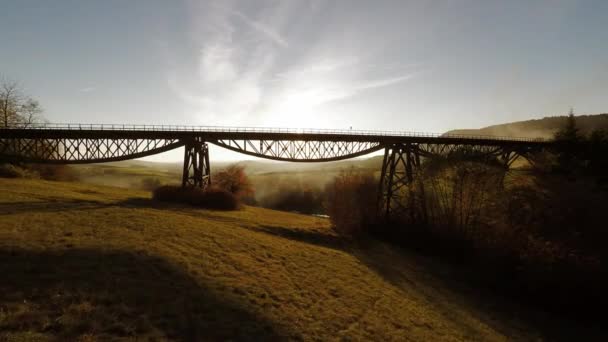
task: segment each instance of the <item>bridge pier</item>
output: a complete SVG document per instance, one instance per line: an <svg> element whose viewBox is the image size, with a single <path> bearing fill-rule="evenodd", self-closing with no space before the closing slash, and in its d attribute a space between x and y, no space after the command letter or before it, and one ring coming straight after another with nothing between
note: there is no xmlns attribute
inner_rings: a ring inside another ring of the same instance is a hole
<svg viewBox="0 0 608 342"><path fill-rule="evenodd" d="M413 222L419 219L416 215L414 208L418 197L422 201L420 205L424 205L424 188L422 182L415 182L415 178L419 175L420 167L420 152L415 144L408 143L406 144L395 144L387 146L385 150L379 184L379 193L378 204L380 213L387 221L396 216L409 215ZM415 183L418 185L418 193L415 192Z"/></svg>
<svg viewBox="0 0 608 342"><path fill-rule="evenodd" d="M211 181L210 174L209 151L207 143L199 139L196 139L186 142L185 147L183 172L182 183L182 187L197 187L205 189L210 186Z"/></svg>

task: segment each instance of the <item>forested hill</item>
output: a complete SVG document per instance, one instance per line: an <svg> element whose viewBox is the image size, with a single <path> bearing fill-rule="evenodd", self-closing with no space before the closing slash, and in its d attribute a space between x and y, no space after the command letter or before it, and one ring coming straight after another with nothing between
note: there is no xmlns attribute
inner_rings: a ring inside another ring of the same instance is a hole
<svg viewBox="0 0 608 342"><path fill-rule="evenodd" d="M451 130L446 134L483 134L501 136L526 137L534 138L539 137L544 138L548 138L552 136L556 130L563 126L567 116L559 116L547 117L540 119L522 121L490 126L479 129L463 129ZM576 122L582 134L589 134L592 130L600 128L608 130L608 114L585 115L576 116Z"/></svg>

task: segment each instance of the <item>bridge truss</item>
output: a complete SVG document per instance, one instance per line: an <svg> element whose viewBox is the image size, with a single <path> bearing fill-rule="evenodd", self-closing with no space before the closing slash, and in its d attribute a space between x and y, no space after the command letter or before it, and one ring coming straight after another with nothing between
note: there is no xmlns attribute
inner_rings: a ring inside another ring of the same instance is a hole
<svg viewBox="0 0 608 342"><path fill-rule="evenodd" d="M551 143L541 140L483 136L444 135L398 132L317 130L297 130L254 128L173 126L77 125L62 125L47 124L26 128L0 128L0 160L58 164L99 163L139 158L167 151L184 146L184 159L182 186L206 188L211 184L209 143L237 152L266 159L295 162L324 162L342 160L360 156L384 149L384 154L379 185L379 208L387 218L397 212L406 212L416 199L410 195L425 159L458 157L496 163L508 170L512 163L519 157L528 158Z"/></svg>
<svg viewBox="0 0 608 342"><path fill-rule="evenodd" d="M14 139L0 137L0 158L7 160L54 164L69 164L96 163L118 161L139 158L175 149L184 144L178 139L141 139L119 138L101 138L97 139L83 138L36 138Z"/></svg>
<svg viewBox="0 0 608 342"><path fill-rule="evenodd" d="M386 146L381 170L378 194L378 201L379 211L387 218L396 215L410 215L410 222L421 222L424 218L414 216L418 214L410 209L424 205L424 183L419 181L423 168L423 161L437 159L475 161L493 165L503 169L504 173L500 180L501 187L504 181L504 176L514 162L521 157L533 164L534 155L541 150L543 146L533 145L513 145L503 144L496 146L488 145L433 143L418 144L414 143L397 143Z"/></svg>

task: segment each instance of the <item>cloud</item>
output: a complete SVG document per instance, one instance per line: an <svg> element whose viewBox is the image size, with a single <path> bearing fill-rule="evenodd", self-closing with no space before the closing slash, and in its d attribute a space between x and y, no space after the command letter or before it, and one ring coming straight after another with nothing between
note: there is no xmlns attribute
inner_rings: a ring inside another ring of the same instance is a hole
<svg viewBox="0 0 608 342"><path fill-rule="evenodd" d="M212 44L202 49L200 58L199 71L201 79L203 79L209 82L233 81L237 76L237 68L232 61L233 57L233 48L230 47L223 44Z"/></svg>
<svg viewBox="0 0 608 342"><path fill-rule="evenodd" d="M256 30L263 34L277 44L284 47L288 47L288 42L283 38L281 36L275 29L258 21L253 20L239 11L234 10L231 13L243 20L243 21Z"/></svg>
<svg viewBox="0 0 608 342"><path fill-rule="evenodd" d="M415 74L410 74L397 77L386 78L382 79L364 80L357 83L337 83L333 85L328 85L321 82L318 84L301 89L297 89L285 92L282 97L287 101L300 103L303 105L307 104L312 107L329 103L335 101L344 100L357 95L368 90L389 86L411 79Z"/></svg>
<svg viewBox="0 0 608 342"><path fill-rule="evenodd" d="M355 90L361 91L369 89L384 87L388 86L408 80L412 78L416 74L412 73L413 74L401 75L401 76L382 79L370 80L362 83L357 86Z"/></svg>
<svg viewBox="0 0 608 342"><path fill-rule="evenodd" d="M91 92L96 90L97 88L93 86L90 86L86 87L79 89L80 92Z"/></svg>
<svg viewBox="0 0 608 342"><path fill-rule="evenodd" d="M374 55L366 51L355 53L316 43L315 39L325 40L324 32L311 27L308 22L297 20L311 11L309 6L296 7L301 3L280 2L274 7L257 6L247 11L243 8L228 7L223 2L218 5L202 5L194 2L191 12L189 37L193 40L187 56L176 55L171 46L166 46L167 56L170 60L167 81L170 88L184 104L184 110L189 113L191 122L215 125L244 125L309 124L314 121L321 125L329 110L324 111L322 107L360 95L369 90L400 84L414 77L419 65L392 63L389 68L384 61L372 59ZM292 27L287 32L305 32L304 38L317 37L308 41L297 36L293 40L299 43L292 46L279 32L287 24L297 23L307 26L299 30ZM252 39L251 28L264 39Z"/></svg>

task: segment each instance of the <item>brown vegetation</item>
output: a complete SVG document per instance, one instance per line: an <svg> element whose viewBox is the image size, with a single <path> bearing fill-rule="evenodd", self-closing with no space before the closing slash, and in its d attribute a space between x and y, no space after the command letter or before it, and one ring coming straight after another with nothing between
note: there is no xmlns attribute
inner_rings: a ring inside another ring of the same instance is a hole
<svg viewBox="0 0 608 342"><path fill-rule="evenodd" d="M374 227L377 220L377 182L371 175L363 173L358 173L351 170L343 172L331 183L327 185L326 192L327 197L326 208L328 213L336 230L342 234L355 235L362 233L368 228Z"/></svg>
<svg viewBox="0 0 608 342"><path fill-rule="evenodd" d="M229 210L235 210L239 208L239 201L233 194L222 189L216 188L211 188L204 190L196 188L183 188L179 186L161 186L153 191L153 199L158 201L167 202L182 203L208 209Z"/></svg>
<svg viewBox="0 0 608 342"><path fill-rule="evenodd" d="M472 268L471 277L477 282L553 310L582 317L598 318L595 313L608 303L608 297L604 290L608 283L608 254L605 249L608 239L605 223L608 219L608 193L605 189L605 153L608 143L604 131L596 131L590 138L578 133L573 120L557 137L557 149L536 160L536 168L514 170L508 173L491 163L482 163L464 158L449 158L426 160L419 171L415 183L401 194L404 211L392 213L391 221L379 225L369 218L375 207L375 200L365 201L370 196L359 194L371 192L373 181L362 182L360 174L344 174L328 187L328 206L331 210L330 217L337 231L372 233L403 246L468 265Z"/></svg>
<svg viewBox="0 0 608 342"><path fill-rule="evenodd" d="M67 165L53 165L31 164L22 164L24 165L9 163L0 163L0 177L9 178L30 178L37 179L37 178L56 181L74 181L78 179L78 174Z"/></svg>
<svg viewBox="0 0 608 342"><path fill-rule="evenodd" d="M249 198L254 195L254 191L250 181L246 174L243 166L234 163L216 174L212 176L213 185L218 188L228 192L240 199Z"/></svg>
<svg viewBox="0 0 608 342"><path fill-rule="evenodd" d="M284 178L277 176L267 178L265 184L260 184L260 180L256 184L256 194L259 194L259 198L256 204L263 207L272 209L309 214L321 214L326 213L323 206L324 196L323 188L311 183L306 180L303 181L297 174L290 177L288 175ZM261 187L262 191L257 191L257 186Z"/></svg>

